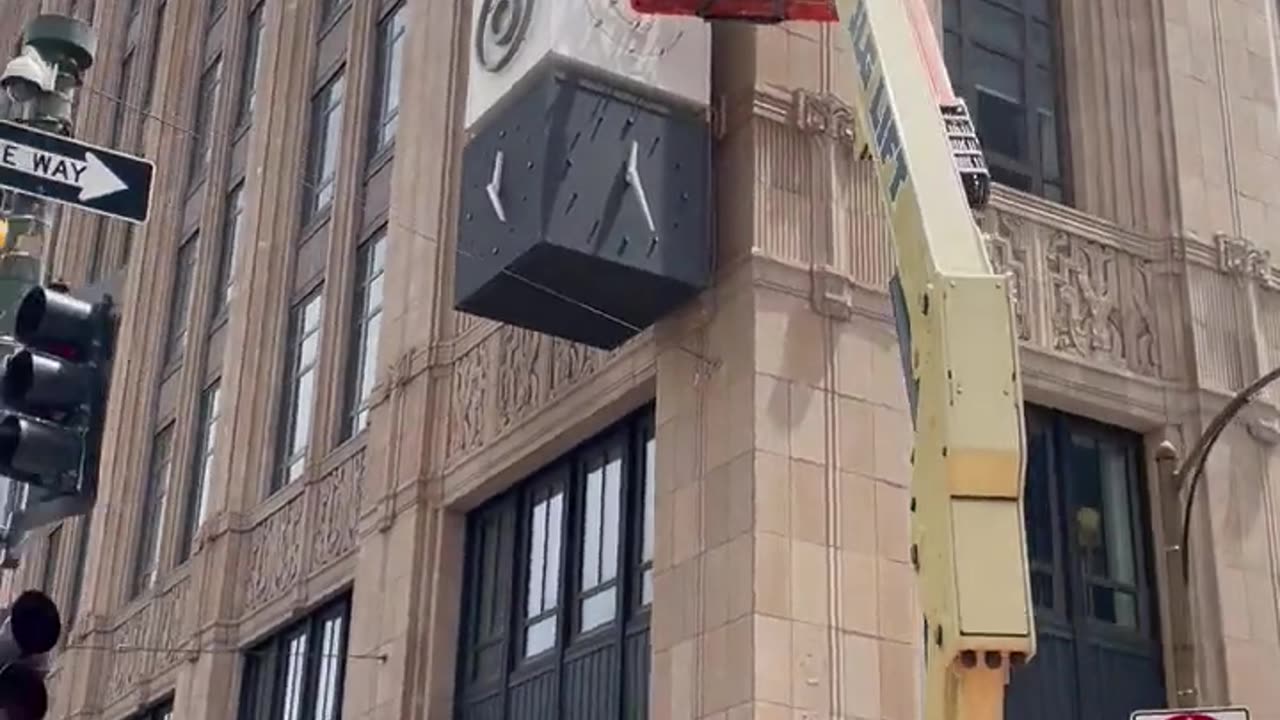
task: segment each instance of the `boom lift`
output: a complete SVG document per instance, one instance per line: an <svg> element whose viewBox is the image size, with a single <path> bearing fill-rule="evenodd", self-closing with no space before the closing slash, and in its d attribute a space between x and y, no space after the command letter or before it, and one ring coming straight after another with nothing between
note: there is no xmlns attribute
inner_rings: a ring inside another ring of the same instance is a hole
<svg viewBox="0 0 1280 720"><path fill-rule="evenodd" d="M989 200L989 174L964 102L953 94L924 0L631 0L636 11L766 23L794 20L841 21L852 39L856 81L854 102L864 157L876 161L897 255L897 274L891 288L915 433L912 488L912 548L925 627L925 720L1000 720L1009 669L1030 659L1035 653L1035 632L1029 584L1023 508L1025 445L1021 382L1009 280L994 271L972 212Z"/></svg>

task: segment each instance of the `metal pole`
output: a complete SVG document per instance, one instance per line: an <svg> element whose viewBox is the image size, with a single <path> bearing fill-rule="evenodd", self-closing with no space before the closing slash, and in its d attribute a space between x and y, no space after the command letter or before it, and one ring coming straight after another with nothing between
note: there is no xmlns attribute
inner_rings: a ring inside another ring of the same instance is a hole
<svg viewBox="0 0 1280 720"><path fill-rule="evenodd" d="M77 91L83 86L83 76L93 62L97 41L95 32L87 23L68 16L48 14L35 17L25 28L21 53L7 64L0 79L0 104L4 105L3 117L9 121L58 135L73 137L73 112ZM13 336L16 303L28 289L41 283L48 272L47 261L55 239L52 230L57 215L54 204L38 197L10 191L0 191L0 220L6 225L3 240L0 244L0 337ZM16 546L21 540L13 531L15 517L26 506L31 488L1 475L7 486L0 533L0 567L16 566Z"/></svg>

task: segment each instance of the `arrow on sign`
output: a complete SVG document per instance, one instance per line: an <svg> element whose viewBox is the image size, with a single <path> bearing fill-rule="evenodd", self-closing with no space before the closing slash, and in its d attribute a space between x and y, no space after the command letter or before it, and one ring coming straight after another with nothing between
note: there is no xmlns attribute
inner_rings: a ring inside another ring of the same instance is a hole
<svg viewBox="0 0 1280 720"><path fill-rule="evenodd" d="M40 178L73 186L80 190L78 200L85 201L95 199L126 189L127 185L116 175L92 152L85 152L85 160L81 161L6 141L0 140L0 165Z"/></svg>
<svg viewBox="0 0 1280 720"><path fill-rule="evenodd" d="M0 121L0 185L15 191L137 223L144 223L149 215L154 167L149 161L9 121Z"/></svg>

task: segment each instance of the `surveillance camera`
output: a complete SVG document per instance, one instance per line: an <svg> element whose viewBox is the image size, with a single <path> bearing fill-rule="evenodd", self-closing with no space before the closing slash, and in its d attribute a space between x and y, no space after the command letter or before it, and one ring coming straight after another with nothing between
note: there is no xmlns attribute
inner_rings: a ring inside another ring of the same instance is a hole
<svg viewBox="0 0 1280 720"><path fill-rule="evenodd" d="M22 54L9 62L0 76L0 88L4 89L13 101L23 102L42 92L46 93L55 91L57 78L57 68L45 61L34 47L29 45L23 48Z"/></svg>

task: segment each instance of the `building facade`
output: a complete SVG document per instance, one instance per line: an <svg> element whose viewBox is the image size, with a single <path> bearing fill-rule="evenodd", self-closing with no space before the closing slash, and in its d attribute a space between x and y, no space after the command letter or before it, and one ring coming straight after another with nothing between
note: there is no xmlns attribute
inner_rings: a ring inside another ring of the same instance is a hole
<svg viewBox="0 0 1280 720"><path fill-rule="evenodd" d="M813 24L707 27L709 75L714 219L712 287L608 352L454 310L454 289L468 78L476 68L472 3L449 0L10 0L0 33L14 47L24 21L43 9L92 19L102 39L78 107L79 136L155 160L157 189L150 223L138 228L66 211L45 259L70 285L111 284L123 307L98 509L29 536L5 589L44 588L60 602L69 625L49 679L55 718L513 718L848 718L902 720L919 716L920 627L909 555L910 424L887 291L893 258L869 166L859 158L847 106L853 61L843 28ZM1185 490L1160 480L1154 453L1165 439L1185 450L1235 391L1280 361L1280 113L1280 10L1274 0L934 0L952 79L973 109L998 186L980 221L997 267L1013 275L1028 411L1027 522L1040 654L1011 680L1010 718L1121 718L1138 706L1245 703L1259 720L1280 720L1280 390L1265 391L1227 430L1208 463L1192 517L1189 583L1181 583L1178 524Z"/></svg>

